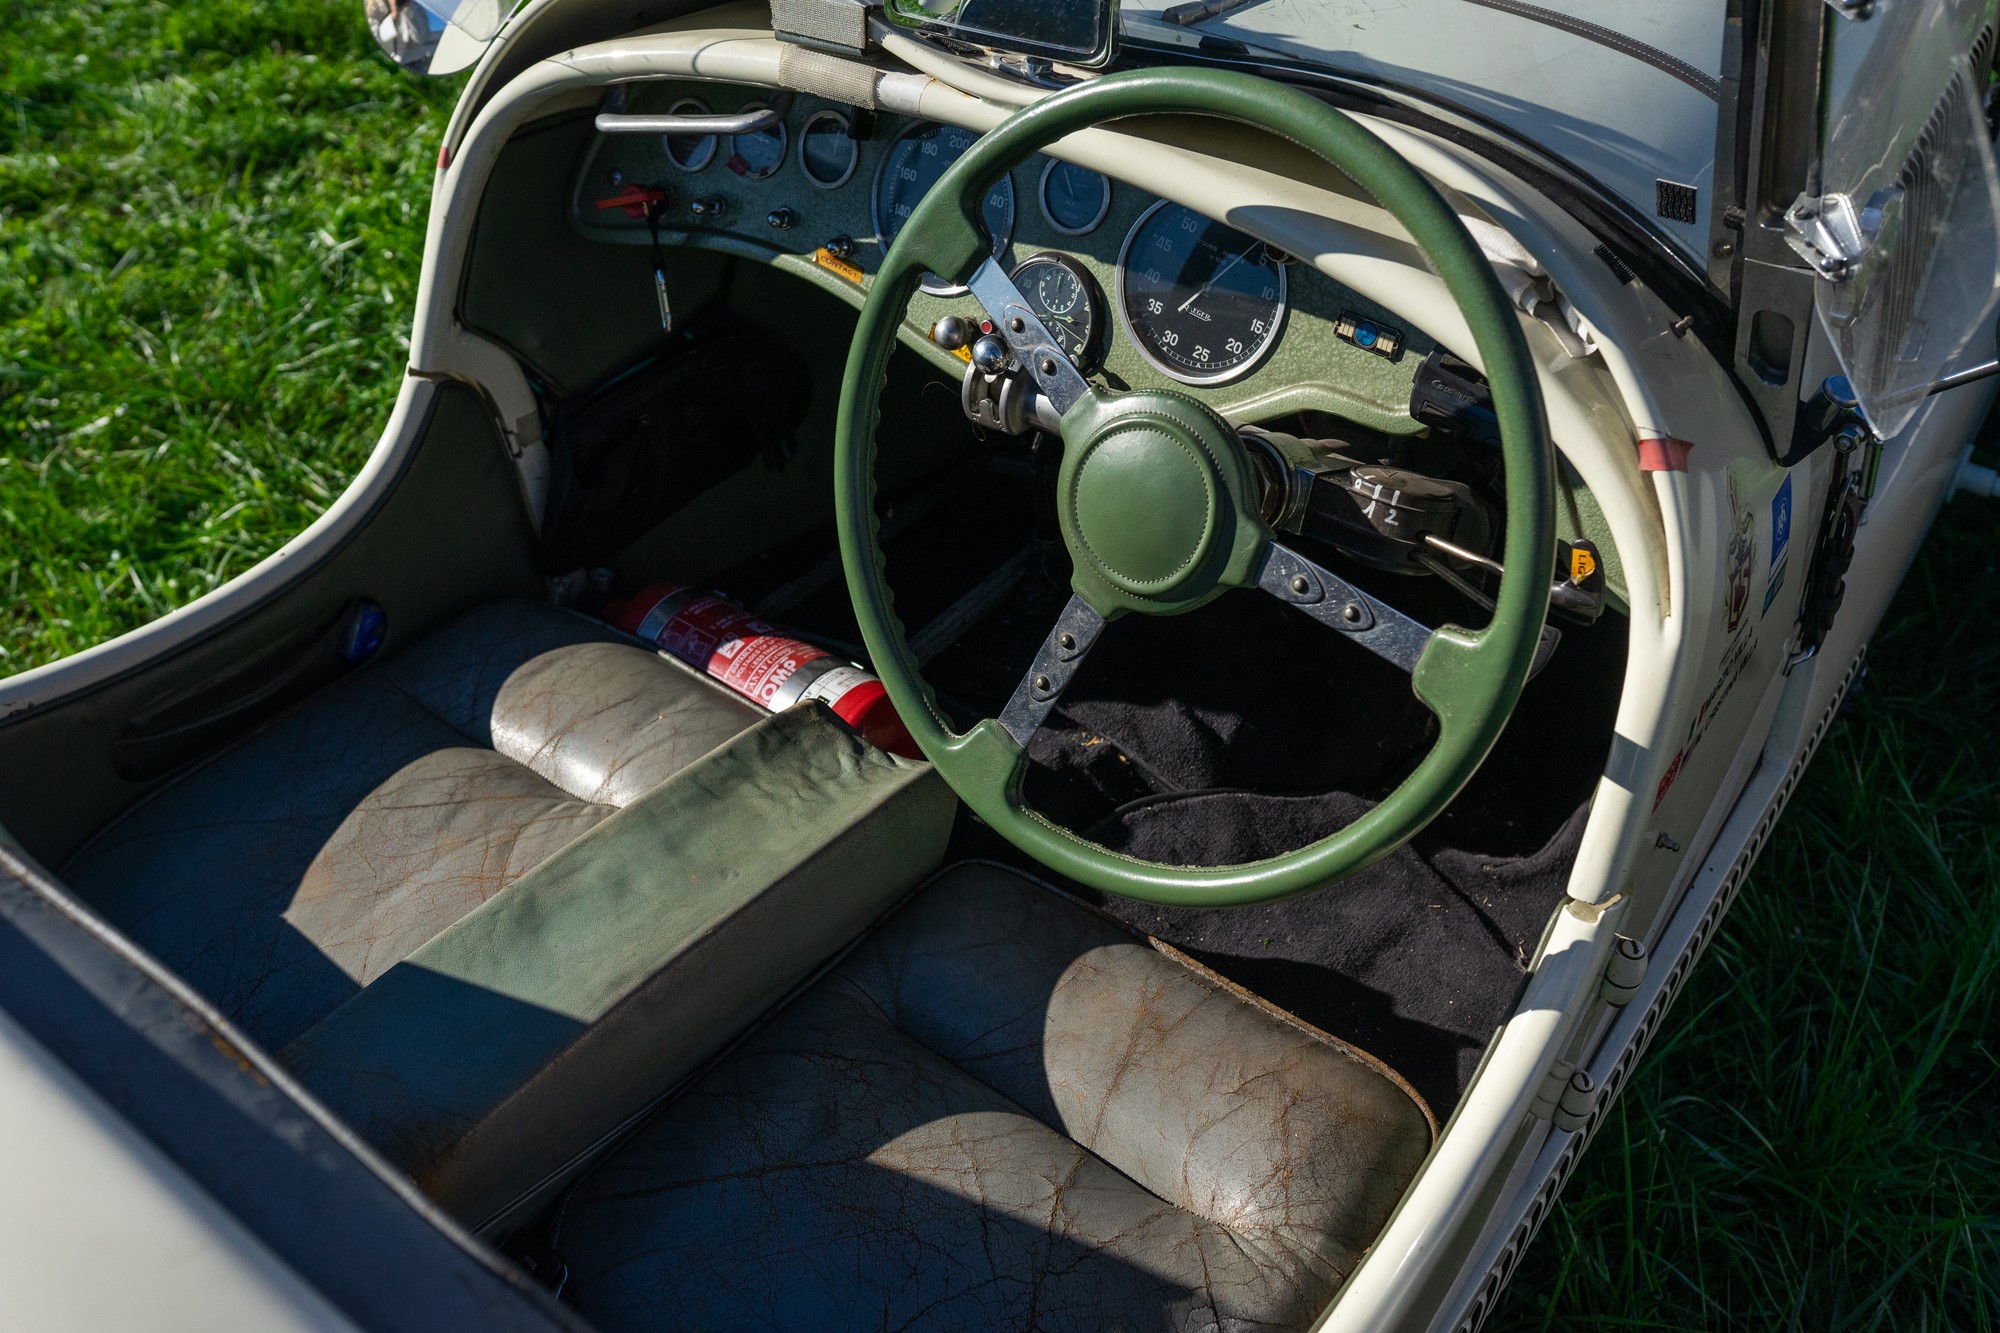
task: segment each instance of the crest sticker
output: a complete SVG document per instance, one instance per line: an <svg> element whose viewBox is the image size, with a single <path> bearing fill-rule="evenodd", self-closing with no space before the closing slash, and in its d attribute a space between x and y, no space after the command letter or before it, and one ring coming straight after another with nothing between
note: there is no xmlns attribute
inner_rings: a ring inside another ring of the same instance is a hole
<svg viewBox="0 0 2000 1333"><path fill-rule="evenodd" d="M1743 622L1750 598L1756 547L1754 513L1740 501L1735 475L1732 471L1728 476L1728 495L1734 520L1733 531L1726 557L1726 583L1724 595L1725 629L1733 634Z"/></svg>

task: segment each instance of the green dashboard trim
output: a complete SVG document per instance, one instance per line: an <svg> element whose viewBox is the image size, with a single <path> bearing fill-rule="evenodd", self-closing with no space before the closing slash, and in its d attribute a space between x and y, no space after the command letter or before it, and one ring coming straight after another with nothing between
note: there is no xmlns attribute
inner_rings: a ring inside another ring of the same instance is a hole
<svg viewBox="0 0 2000 1333"><path fill-rule="evenodd" d="M1288 321L1273 349L1256 369L1225 385L1191 386L1170 378L1145 359L1118 325L1116 271L1123 237L1156 197L1114 180L1111 209L1096 229L1082 238L1058 232L1040 212L1038 159L1014 169L1015 227L1010 266L1044 250L1063 254L1086 267L1104 292L1108 330L1103 379L1113 388L1166 389L1188 394L1233 420L1269 420L1300 411L1325 411L1386 434L1416 434L1423 429L1407 412L1416 367L1437 343L1422 331L1301 262L1290 264ZM846 185L828 191L810 184L798 166L795 140L785 166L762 182L731 175L722 150L702 173L684 173L667 159L657 135L593 135L569 192L570 226L590 240L623 245L651 244L645 221L595 206L628 184L669 187L675 192L659 232L662 245L705 249L752 258L797 275L859 308L884 254L875 232L871 205L876 167L908 118L879 113L873 136L860 145L860 164ZM660 113L684 97L696 97L720 111L768 98L769 90L684 80L628 84L627 111ZM978 306L969 296L943 298L920 292L911 302L898 337L940 371L957 379L964 364L930 340L926 331L946 313L977 318ZM1337 336L1333 320L1345 312L1400 328L1406 345L1394 361L1353 346ZM853 264L865 275L859 284L815 262L813 250L836 235L854 240ZM690 200L720 194L731 205L718 228L686 225ZM799 96L787 118L798 125L820 110L854 110L826 99ZM800 221L789 231L769 230L762 219L780 207L792 209Z"/></svg>

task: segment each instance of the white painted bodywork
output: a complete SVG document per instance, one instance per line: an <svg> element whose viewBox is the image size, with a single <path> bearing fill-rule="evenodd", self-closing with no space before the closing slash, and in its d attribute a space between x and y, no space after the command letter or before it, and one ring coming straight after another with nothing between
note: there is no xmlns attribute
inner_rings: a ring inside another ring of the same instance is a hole
<svg viewBox="0 0 2000 1333"><path fill-rule="evenodd" d="M143 1329L153 1333L330 1333L355 1327L4 1014L0 1014L0 1174L7 1206L0 1210L0 1247L7 1279L0 1283L0 1328L47 1333L98 1333L102 1330Z"/></svg>

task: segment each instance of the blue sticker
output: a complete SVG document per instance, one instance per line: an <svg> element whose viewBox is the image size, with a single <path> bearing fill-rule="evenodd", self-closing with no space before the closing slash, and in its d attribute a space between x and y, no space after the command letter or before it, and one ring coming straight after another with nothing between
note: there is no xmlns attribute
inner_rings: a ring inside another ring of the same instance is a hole
<svg viewBox="0 0 2000 1333"><path fill-rule="evenodd" d="M1787 553L1792 519L1792 493L1791 476L1787 474L1772 498L1771 544L1770 565L1773 569L1780 565Z"/></svg>

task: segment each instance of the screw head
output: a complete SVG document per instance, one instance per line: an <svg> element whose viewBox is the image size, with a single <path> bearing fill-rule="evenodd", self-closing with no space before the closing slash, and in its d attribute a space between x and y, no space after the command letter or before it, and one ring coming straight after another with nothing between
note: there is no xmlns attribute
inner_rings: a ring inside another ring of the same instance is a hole
<svg viewBox="0 0 2000 1333"><path fill-rule="evenodd" d="M1076 640L1072 634L1065 632L1058 637L1058 647L1065 651L1073 650L1076 645Z"/></svg>
<svg viewBox="0 0 2000 1333"><path fill-rule="evenodd" d="M1041 674L1034 677L1033 687L1037 692L1046 693L1052 688L1051 678L1045 674Z"/></svg>
<svg viewBox="0 0 2000 1333"><path fill-rule="evenodd" d="M1011 331L1018 334L1025 330L1025 322L1021 317L1017 316L1012 318L1008 321L1008 326Z"/></svg>
<svg viewBox="0 0 2000 1333"><path fill-rule="evenodd" d="M1290 588L1295 594L1303 596L1309 593L1311 589L1311 582L1305 574L1297 574L1290 581Z"/></svg>
<svg viewBox="0 0 2000 1333"><path fill-rule="evenodd" d="M1045 375L1053 375L1057 368L1057 364L1053 358L1045 357L1040 361L1040 370Z"/></svg>
<svg viewBox="0 0 2000 1333"><path fill-rule="evenodd" d="M1350 623L1358 623L1362 618L1362 609L1358 604L1350 602L1343 607L1341 613L1343 619Z"/></svg>

